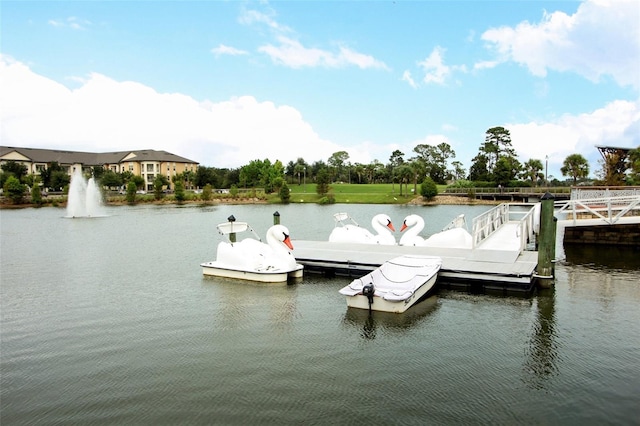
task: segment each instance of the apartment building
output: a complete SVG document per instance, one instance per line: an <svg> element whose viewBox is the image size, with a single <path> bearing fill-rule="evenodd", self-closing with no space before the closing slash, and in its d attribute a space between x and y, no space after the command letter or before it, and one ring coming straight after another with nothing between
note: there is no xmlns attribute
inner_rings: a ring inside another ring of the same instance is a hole
<svg viewBox="0 0 640 426"><path fill-rule="evenodd" d="M196 172L198 167L199 163L165 151L150 150L144 150L98 153L45 149L0 146L0 166L9 161L14 161L26 166L29 174L39 174L48 167L50 163L57 162L70 175L77 169L86 170L99 167L118 173L128 171L136 175L143 177L147 190L151 191L153 187L153 181L157 175L162 174L167 178L173 187L172 177L185 171Z"/></svg>

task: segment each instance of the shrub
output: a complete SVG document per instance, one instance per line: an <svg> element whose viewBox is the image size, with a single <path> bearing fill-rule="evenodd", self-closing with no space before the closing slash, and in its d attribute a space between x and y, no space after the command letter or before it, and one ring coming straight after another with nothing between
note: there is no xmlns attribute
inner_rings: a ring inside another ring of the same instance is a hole
<svg viewBox="0 0 640 426"><path fill-rule="evenodd" d="M289 203L291 195L290 196L290 191L286 183L283 182L280 188L279 192L279 196L282 203Z"/></svg>
<svg viewBox="0 0 640 426"><path fill-rule="evenodd" d="M22 202L25 190L25 185L21 184L17 178L13 176L9 176L5 182L3 187L5 195L12 200L13 204L19 204Z"/></svg>
<svg viewBox="0 0 640 426"><path fill-rule="evenodd" d="M436 184L431 177L427 176L424 180L421 185L420 192L421 195L428 200L432 200L438 193L437 185Z"/></svg>
<svg viewBox="0 0 640 426"><path fill-rule="evenodd" d="M130 204L134 204L136 201L136 196L137 186L135 182L134 181L130 181L127 185L126 197L126 201Z"/></svg>
<svg viewBox="0 0 640 426"><path fill-rule="evenodd" d="M201 196L201 197L203 201L209 201L212 199L212 195L213 193L211 184L206 184L203 189Z"/></svg>
<svg viewBox="0 0 640 426"><path fill-rule="evenodd" d="M35 182L32 188L31 195L32 203L39 206L42 204L42 197L41 190L38 184L36 183Z"/></svg>

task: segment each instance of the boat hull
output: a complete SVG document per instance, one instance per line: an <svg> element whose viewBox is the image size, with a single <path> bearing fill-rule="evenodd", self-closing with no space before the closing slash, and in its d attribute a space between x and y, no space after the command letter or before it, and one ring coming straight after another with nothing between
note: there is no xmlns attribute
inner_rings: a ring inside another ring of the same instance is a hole
<svg viewBox="0 0 640 426"><path fill-rule="evenodd" d="M272 283L285 282L291 279L303 277L303 265L297 264L295 268L287 270L280 269L276 270L250 270L232 269L219 264L215 261L201 264L203 275L221 277L258 282Z"/></svg>
<svg viewBox="0 0 640 426"><path fill-rule="evenodd" d="M346 302L348 307L353 308L363 309L394 313L402 313L406 311L423 297L428 294L435 284L437 279L437 273L429 279L410 296L406 299L401 301L389 301L375 295L370 309L369 305L368 298L362 294L358 294L353 296L346 296Z"/></svg>

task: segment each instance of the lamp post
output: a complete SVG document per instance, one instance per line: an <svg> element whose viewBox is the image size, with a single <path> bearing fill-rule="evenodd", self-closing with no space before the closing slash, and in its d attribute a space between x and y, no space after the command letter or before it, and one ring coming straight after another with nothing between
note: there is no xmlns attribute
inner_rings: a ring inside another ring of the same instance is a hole
<svg viewBox="0 0 640 426"><path fill-rule="evenodd" d="M548 187L548 155L546 155L545 158L545 186Z"/></svg>
<svg viewBox="0 0 640 426"><path fill-rule="evenodd" d="M304 191L306 194L306 165L303 169L303 175Z"/></svg>

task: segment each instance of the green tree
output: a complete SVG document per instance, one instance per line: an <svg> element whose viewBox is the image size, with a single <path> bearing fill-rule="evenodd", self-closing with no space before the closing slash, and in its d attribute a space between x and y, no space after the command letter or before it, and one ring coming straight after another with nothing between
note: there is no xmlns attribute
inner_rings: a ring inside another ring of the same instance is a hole
<svg viewBox="0 0 640 426"><path fill-rule="evenodd" d="M201 197L203 201L207 202L211 200L213 191L212 190L212 185L208 183L204 186Z"/></svg>
<svg viewBox="0 0 640 426"><path fill-rule="evenodd" d="M404 158L403 158L405 154L399 150L394 150L391 155L389 159L389 165L388 163L389 171L388 173L391 178L392 186L392 192L394 192L394 183L397 176L395 169L404 163Z"/></svg>
<svg viewBox="0 0 640 426"><path fill-rule="evenodd" d="M329 184L330 182L330 177L327 168L322 168L317 172L316 177L316 191L319 195L324 196L329 192L330 188Z"/></svg>
<svg viewBox="0 0 640 426"><path fill-rule="evenodd" d="M234 184L230 186L230 193L231 197L235 199L236 198L238 197L239 191L238 187Z"/></svg>
<svg viewBox="0 0 640 426"><path fill-rule="evenodd" d="M330 167L330 170L333 172L331 176L333 180L344 180L342 174L345 163L349 158L349 154L345 151L339 151L333 153L327 162Z"/></svg>
<svg viewBox="0 0 640 426"><path fill-rule="evenodd" d="M480 150L486 157L488 171L492 172L500 157L505 156L515 158L516 154L512 146L511 136L509 131L503 127L494 127L487 130L485 136L485 141Z"/></svg>
<svg viewBox="0 0 640 426"><path fill-rule="evenodd" d="M293 171L294 175L296 175L298 179L298 186L302 185L301 184L301 176L303 176L305 172L306 167L302 164L298 163L294 165Z"/></svg>
<svg viewBox="0 0 640 426"><path fill-rule="evenodd" d="M182 180L178 180L180 181L175 182L174 193L175 200L179 203L181 203L186 200L186 197L185 186Z"/></svg>
<svg viewBox="0 0 640 426"><path fill-rule="evenodd" d="M434 198L438 195L438 190L436 184L430 176L426 176L424 180L421 185L420 192L421 196L428 200L432 200Z"/></svg>
<svg viewBox="0 0 640 426"><path fill-rule="evenodd" d="M520 163L515 157L505 156L501 156L498 160L494 168L493 177L493 182L500 185L505 186L509 185L510 181L515 180L520 173L522 168Z"/></svg>
<svg viewBox="0 0 640 426"><path fill-rule="evenodd" d="M46 168L40 171L40 175L44 188L49 188L55 190L60 189L70 182L68 182L59 186L54 186L59 182L53 182L53 175L60 171L63 176L68 176L65 168L61 166L56 162L52 162L48 164Z"/></svg>
<svg viewBox="0 0 640 426"><path fill-rule="evenodd" d="M522 174L525 179L529 179L533 185L537 186L539 180L545 176L541 172L543 169L543 165L541 160L535 159L529 159L523 166L523 170Z"/></svg>
<svg viewBox="0 0 640 426"><path fill-rule="evenodd" d="M103 187L112 188L120 188L123 184L123 179L122 175L117 173L110 170L106 170L100 178L100 183Z"/></svg>
<svg viewBox="0 0 640 426"><path fill-rule="evenodd" d="M50 182L50 187L55 191L59 191L66 187L70 184L70 177L65 171L61 170L56 170L51 173Z"/></svg>
<svg viewBox="0 0 640 426"><path fill-rule="evenodd" d="M27 175L29 169L24 164L17 162L13 160L9 160L1 166L1 170L6 173L10 173L20 181L21 181L23 177Z"/></svg>
<svg viewBox="0 0 640 426"><path fill-rule="evenodd" d="M570 176L573 180L573 185L576 185L578 179L585 178L589 175L589 166L588 162L582 155L578 154L572 154L566 157L560 170L563 176Z"/></svg>
<svg viewBox="0 0 640 426"><path fill-rule="evenodd" d="M405 183L405 194L408 195L408 183L413 179L414 173L413 169L407 164L403 164L395 169L395 172L399 182L400 182L400 191L399 195L402 196L402 184Z"/></svg>
<svg viewBox="0 0 640 426"><path fill-rule="evenodd" d="M12 200L13 204L20 204L23 199L24 193L26 190L25 185L21 184L18 178L12 175L7 178L4 184L3 188L5 196Z"/></svg>
<svg viewBox="0 0 640 426"><path fill-rule="evenodd" d="M153 185L154 191L154 197L156 200L160 200L164 195L164 186L168 185L169 183L167 179L164 175L160 174L158 174L154 179Z"/></svg>
<svg viewBox="0 0 640 426"><path fill-rule="evenodd" d="M42 204L42 197L41 190L39 185L36 181L32 186L31 195L32 203L38 206Z"/></svg>
<svg viewBox="0 0 640 426"><path fill-rule="evenodd" d="M488 167L488 160L486 154L480 153L473 158L469 173L468 179L471 181L490 181L491 178Z"/></svg>
<svg viewBox="0 0 640 426"><path fill-rule="evenodd" d="M279 197L282 203L289 203L291 197L289 188L286 183L285 181L281 186L279 190Z"/></svg>
<svg viewBox="0 0 640 426"><path fill-rule="evenodd" d="M144 187L145 183L144 178L141 176L137 175L133 175L130 179L129 181L130 183L133 182L136 188L137 191L137 189L141 189ZM129 188L129 186L126 187Z"/></svg>
<svg viewBox="0 0 640 426"><path fill-rule="evenodd" d="M135 204L136 200L136 195L137 187L136 183L132 180L130 180L127 185L126 196L126 201L130 204Z"/></svg>

